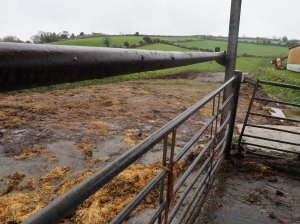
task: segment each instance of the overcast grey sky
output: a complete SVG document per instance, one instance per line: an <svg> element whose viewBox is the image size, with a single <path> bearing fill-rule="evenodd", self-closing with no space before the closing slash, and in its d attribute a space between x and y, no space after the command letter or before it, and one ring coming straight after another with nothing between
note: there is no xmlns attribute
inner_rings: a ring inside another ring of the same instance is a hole
<svg viewBox="0 0 300 224"><path fill-rule="evenodd" d="M0 37L11 35L17 36L23 40L28 40L31 36L39 31L45 31L60 32L64 30L77 34L82 31L86 33L99 32L110 34L131 33L138 31L144 34L177 35L209 34L227 36L231 0L86 0L82 1L76 0L0 0ZM295 38L300 39L300 0L243 0L242 13L240 31L240 36L246 35L252 37L260 36L263 37L281 37L285 35L290 39Z"/></svg>

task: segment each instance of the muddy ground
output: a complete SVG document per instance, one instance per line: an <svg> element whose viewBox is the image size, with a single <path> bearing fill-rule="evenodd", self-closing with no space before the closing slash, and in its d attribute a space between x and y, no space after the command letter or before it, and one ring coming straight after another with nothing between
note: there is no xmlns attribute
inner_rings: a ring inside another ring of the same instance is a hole
<svg viewBox="0 0 300 224"><path fill-rule="evenodd" d="M77 183L74 179L88 176L96 170L102 167L126 151L198 101L221 84L206 78L208 74L199 75L183 76L174 78L135 80L94 85L67 89L47 91L42 93L38 92L10 94L0 96L0 186L1 200L5 199L16 200L15 196L22 196L27 204L20 202L16 208L31 206L30 210L13 213L6 213L0 212L0 222L23 220L29 215L62 193L62 186L71 181L73 185ZM179 129L177 137L177 148L183 145L204 123L212 113L211 104L209 104ZM245 114L253 88L250 84L243 84L241 88L241 96L237 116L237 122L241 123L244 119ZM25 199L38 191L50 195L41 201L37 200L37 204L31 204ZM161 159L160 154L150 154L137 162L144 164L153 164ZM268 105L255 103L253 110L262 113L269 114L268 109L263 108ZM257 117L253 121L262 124L276 124L279 122ZM265 96L265 92L259 91L259 96ZM216 80L220 81L219 74L215 74Z"/></svg>

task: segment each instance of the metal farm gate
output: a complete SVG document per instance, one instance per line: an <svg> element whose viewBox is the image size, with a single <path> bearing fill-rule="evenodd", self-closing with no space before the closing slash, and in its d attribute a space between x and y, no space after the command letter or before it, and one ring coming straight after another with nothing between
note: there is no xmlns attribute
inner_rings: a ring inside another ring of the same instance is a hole
<svg viewBox="0 0 300 224"><path fill-rule="evenodd" d="M229 157L237 106L242 73L235 70L241 4L241 0L232 0L227 52L200 52L194 53L172 52L103 48L24 44L0 43L0 92L31 87L99 78L110 76L175 67L215 60L226 68L225 82L211 93L127 152L67 192L27 219L23 223L57 223L76 209L82 202L104 186L125 169L136 161L155 146L160 147L163 152L161 170L110 223L122 223L146 197L152 190L159 189L159 204L149 220L145 220L145 223L175 223L187 223L192 222L191 218L201 204L217 170L220 166L224 155ZM204 123L188 142L175 153L176 139L176 132L178 128L205 106L210 103L212 107L211 117ZM181 162L204 135L209 135L201 151L175 181L175 165ZM168 144L168 136L172 140ZM188 178L192 179L186 184Z"/></svg>
<svg viewBox="0 0 300 224"><path fill-rule="evenodd" d="M257 97L257 92L260 85L264 85L271 86L275 88L279 88L283 90L289 89L294 91L300 94L300 86L262 80L257 80L256 84L255 84L253 92L245 118L238 141L238 148L241 152L243 150L242 146L249 146L267 149L267 150L271 150L288 153L296 154L300 159L300 155L299 151L289 150L285 148L281 148L272 146L272 142L278 143L286 145L289 145L300 148L300 144L295 142L289 141L284 140L272 139L266 136L269 133L265 133L265 136L262 136L250 134L245 134L245 130L247 127L268 130L275 131L279 133L286 133L297 136L300 136L300 132L285 129L278 127L274 127L266 125L259 125L251 123L250 116L258 116L267 118L279 121L284 121L299 124L300 120L282 117L266 114L252 112L253 102L261 102L274 103L275 105L292 106L290 107L300 108L300 104L291 103L273 99ZM254 139L263 140L263 144L247 142L247 141L243 142L242 139L244 137Z"/></svg>

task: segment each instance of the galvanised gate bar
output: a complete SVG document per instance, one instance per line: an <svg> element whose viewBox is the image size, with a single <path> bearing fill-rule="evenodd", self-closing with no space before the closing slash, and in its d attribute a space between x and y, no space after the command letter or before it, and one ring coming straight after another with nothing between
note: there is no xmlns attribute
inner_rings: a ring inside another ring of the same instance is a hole
<svg viewBox="0 0 300 224"><path fill-rule="evenodd" d="M24 44L0 44L0 80L1 92L25 88L91 79L124 74L168 68L215 60L226 67L225 82L218 88L133 148L58 198L29 218L23 223L57 223L66 216L72 213L82 202L101 188L121 172L162 141L161 148L163 152L161 171L144 188L110 223L122 223L151 191L158 187L160 192L159 203L154 214L150 220L145 220L145 223L171 223L175 221L179 223L187 223L192 222L192 216L198 212L215 174L219 167L225 154L229 157L241 79L241 72L235 70L240 14L241 0L232 0L229 35L228 40L228 53L222 52L206 52L190 53L98 48L84 47L70 47ZM191 139L175 155L176 137L176 130L209 102L212 104L212 112L211 116ZM185 170L176 181L174 177L175 165L182 160L205 133L208 134L208 138L200 153ZM192 179L187 185L185 182L193 172ZM171 136L171 144L168 144L168 136Z"/></svg>

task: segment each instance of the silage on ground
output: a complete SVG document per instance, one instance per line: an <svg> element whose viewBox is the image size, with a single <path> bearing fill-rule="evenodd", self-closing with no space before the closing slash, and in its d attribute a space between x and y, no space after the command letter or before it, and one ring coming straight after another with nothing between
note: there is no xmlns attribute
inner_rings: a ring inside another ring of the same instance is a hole
<svg viewBox="0 0 300 224"><path fill-rule="evenodd" d="M64 220L65 223L94 223L98 224L107 223L115 217L149 182L160 170L159 165L147 164L133 164L117 176L110 182L82 203L75 212L72 217ZM88 170L69 181L64 181L70 171L70 167L56 167L40 179L40 187L33 191L12 192L8 194L1 196L0 201L0 206L2 210L0 213L0 223L15 222L21 222L48 204L49 202L58 197L94 173L96 170ZM134 212L133 215L137 212L144 208L154 208L158 200L158 189L154 189L145 199Z"/></svg>

